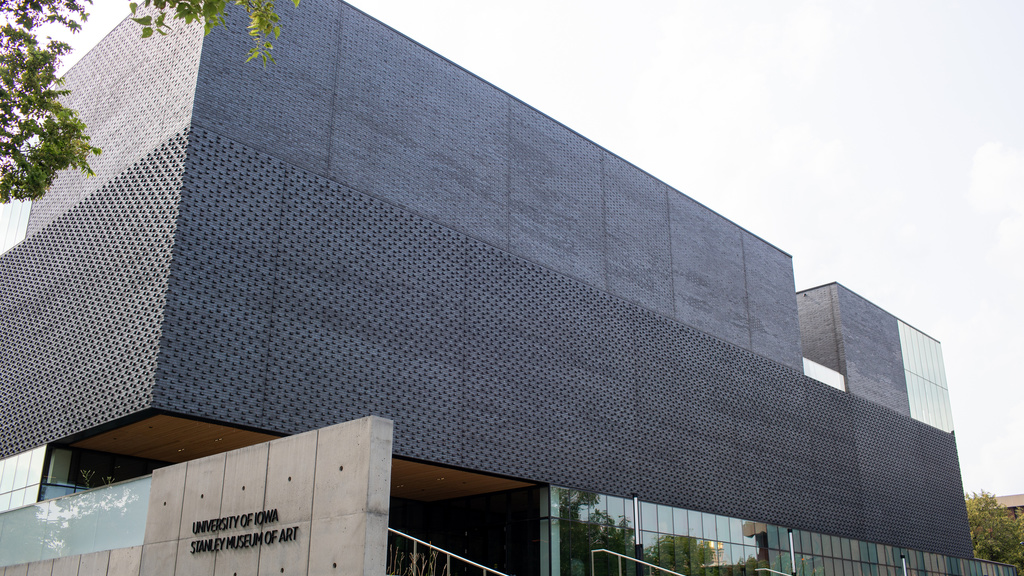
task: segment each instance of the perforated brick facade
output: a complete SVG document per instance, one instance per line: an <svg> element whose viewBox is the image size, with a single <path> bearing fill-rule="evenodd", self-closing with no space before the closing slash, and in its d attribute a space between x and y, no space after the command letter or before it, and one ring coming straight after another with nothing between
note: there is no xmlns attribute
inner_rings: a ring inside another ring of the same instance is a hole
<svg viewBox="0 0 1024 576"><path fill-rule="evenodd" d="M796 302L789 256L583 138L345 4L307 2L295 13L267 71L236 62L246 38L217 33L204 39L195 82L188 125L91 194L64 206L21 245L0 258L0 347L3 351L2 454L58 439L147 408L288 434L370 414L394 419L396 455L688 508L965 557L971 555L954 436L802 376ZM237 102L258 93L255 109Z"/></svg>

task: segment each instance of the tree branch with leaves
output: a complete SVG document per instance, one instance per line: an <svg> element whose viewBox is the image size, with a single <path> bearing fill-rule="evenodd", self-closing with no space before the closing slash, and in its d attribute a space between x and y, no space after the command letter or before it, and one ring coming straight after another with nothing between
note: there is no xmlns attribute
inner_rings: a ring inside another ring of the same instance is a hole
<svg viewBox="0 0 1024 576"><path fill-rule="evenodd" d="M92 0L0 0L0 15L5 23L0 29L0 205L14 200L39 199L46 193L61 170L74 169L93 176L88 160L102 151L90 143L87 128L76 112L61 102L69 92L57 74L61 58L71 51L68 44L50 39L40 40L38 30L44 24L58 24L75 33L87 18L86 10ZM185 24L202 23L207 34L217 27L225 25L225 13L229 0L146 0L141 4L131 3L132 19L140 25L142 38L171 33L171 21L178 20ZM282 33L273 0L230 0L245 9L249 19L248 32L253 44L247 55L247 61L258 60L264 65L272 61L273 42ZM300 0L291 0L297 7Z"/></svg>
<svg viewBox="0 0 1024 576"><path fill-rule="evenodd" d="M165 35L171 30L167 20L180 20L187 24L202 22L204 26L204 33L208 34L216 27L225 25L224 15L229 0L145 0L141 4L134 2L130 3L134 21L141 25L143 38L151 37L154 33ZM264 66L269 62L273 62L271 37L276 40L279 36L281 31L274 0L233 0L233 4L244 8L249 18L248 31L254 45L249 49L247 62L258 58ZM139 9L151 7L159 12L155 15L139 15ZM298 8L299 0L292 0L293 4Z"/></svg>
<svg viewBox="0 0 1024 576"><path fill-rule="evenodd" d="M1024 569L1024 518L1014 518L1007 509L999 504L994 495L983 490L979 493L974 493L965 496L965 500L974 552L976 558L1016 565L1019 574Z"/></svg>
<svg viewBox="0 0 1024 576"><path fill-rule="evenodd" d="M22 3L4 0L0 4L7 21L0 29L0 203L6 203L14 199L38 199L49 189L58 171L70 168L93 174L87 162L91 156L100 153L99 149L90 145L85 126L74 111L64 106L59 99L68 93L57 73L60 57L68 53L70 45L48 39L42 46L34 30L46 23L58 23L76 32L87 16L81 3L76 0L30 0Z"/></svg>

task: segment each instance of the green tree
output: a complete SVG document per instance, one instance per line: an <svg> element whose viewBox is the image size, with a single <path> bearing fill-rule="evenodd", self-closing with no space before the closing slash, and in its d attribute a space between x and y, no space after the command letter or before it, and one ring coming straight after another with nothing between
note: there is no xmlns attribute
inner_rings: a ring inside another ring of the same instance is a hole
<svg viewBox="0 0 1024 576"><path fill-rule="evenodd" d="M44 24L58 24L76 33L88 17L86 10L93 0L0 0L0 21L6 22L0 28L0 204L13 200L38 199L44 195L60 170L75 169L92 176L89 159L102 151L91 144L84 124L76 112L61 103L61 98L68 93L57 73L61 58L71 50L69 44L39 37L39 28ZM142 37L167 34L174 20L185 24L202 23L206 33L225 24L225 14L229 0L144 0L141 5L134 2L130 4L134 20L140 25ZM248 60L259 60L264 66L273 60L271 38L277 39L281 31L274 0L230 0L247 12L249 20L248 31L253 43L248 52ZM297 7L300 0L291 0Z"/></svg>
<svg viewBox="0 0 1024 576"><path fill-rule="evenodd" d="M592 573L591 564L591 550L604 549L632 556L633 552L633 531L629 521L625 517L613 518L600 507L601 497L596 493L574 490L560 489L557 511L553 513L559 517L560 545L558 553L562 576L588 576ZM603 553L595 558L597 576L608 576L617 574L618 559ZM623 576L636 576L635 565L626 561L623 565Z"/></svg>
<svg viewBox="0 0 1024 576"><path fill-rule="evenodd" d="M1016 565L1018 573L1024 572L1024 547L1021 543L1024 539L1024 521L1013 518L1006 509L997 502L994 495L984 491L965 496L971 535L975 557L982 559Z"/></svg>
<svg viewBox="0 0 1024 576"><path fill-rule="evenodd" d="M44 23L58 23L76 32L87 15L78 0L0 0L0 8L7 21L0 29L0 203L6 203L13 199L37 199L46 192L59 170L73 168L91 174L87 158L101 151L91 146L83 124L75 112L61 104L60 97L67 94L56 75L59 59L71 49L67 44L50 40L41 45L35 30Z"/></svg>

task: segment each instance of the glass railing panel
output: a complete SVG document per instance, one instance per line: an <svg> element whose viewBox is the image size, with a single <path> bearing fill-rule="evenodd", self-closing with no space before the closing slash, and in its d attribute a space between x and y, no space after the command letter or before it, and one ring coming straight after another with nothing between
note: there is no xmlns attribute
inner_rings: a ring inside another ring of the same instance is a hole
<svg viewBox="0 0 1024 576"><path fill-rule="evenodd" d="M140 478L30 505L0 514L0 566L4 566L67 556L142 545L147 515L151 476Z"/></svg>

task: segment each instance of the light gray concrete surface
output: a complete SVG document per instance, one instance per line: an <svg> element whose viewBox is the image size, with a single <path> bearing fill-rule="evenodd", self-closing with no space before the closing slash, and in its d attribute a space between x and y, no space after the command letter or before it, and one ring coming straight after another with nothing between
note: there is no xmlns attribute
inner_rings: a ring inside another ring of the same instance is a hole
<svg viewBox="0 0 1024 576"><path fill-rule="evenodd" d="M85 554L81 556L81 560L79 565L78 576L106 576L108 569L110 551L101 551L96 553Z"/></svg>
<svg viewBox="0 0 1024 576"><path fill-rule="evenodd" d="M178 539L192 538L192 522L220 517L221 502L225 465L225 454L221 454L186 462L185 488Z"/></svg>
<svg viewBox="0 0 1024 576"><path fill-rule="evenodd" d="M77 576L80 565L80 556L72 556L70 557L58 558L53 560L52 576Z"/></svg>
<svg viewBox="0 0 1024 576"><path fill-rule="evenodd" d="M117 549L110 551L110 555L107 572L107 576L137 576L140 572L141 566L142 546L134 546L136 547Z"/></svg>
<svg viewBox="0 0 1024 576"><path fill-rule="evenodd" d="M184 494L186 466L173 466L156 470L152 474L150 493L150 499L144 540L144 544L169 541L177 538L181 517ZM143 565L145 560L143 553Z"/></svg>
<svg viewBox="0 0 1024 576"><path fill-rule="evenodd" d="M173 575L175 571L176 554L178 546L178 540L143 545L141 561L140 576L166 576Z"/></svg>
<svg viewBox="0 0 1024 576"><path fill-rule="evenodd" d="M0 568L0 576L189 576L255 574L270 576L312 574L350 576L383 574L386 558L393 431L393 422L379 417L369 417L159 469L153 474L144 545ZM253 538L258 533L260 544L232 546L240 538ZM199 543L212 542L213 550L196 549Z"/></svg>
<svg viewBox="0 0 1024 576"><path fill-rule="evenodd" d="M28 565L28 576L52 576L53 560L45 560L43 561L35 562Z"/></svg>

